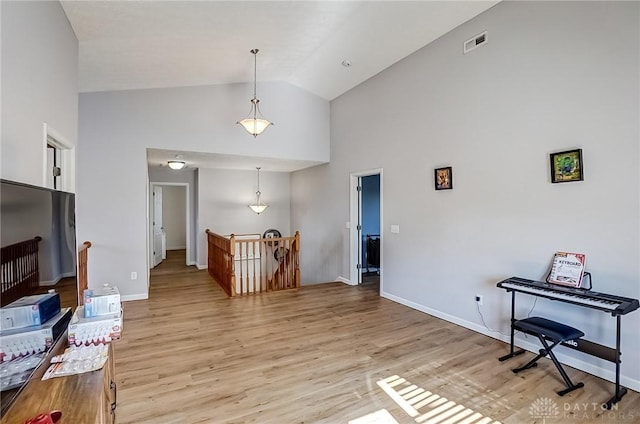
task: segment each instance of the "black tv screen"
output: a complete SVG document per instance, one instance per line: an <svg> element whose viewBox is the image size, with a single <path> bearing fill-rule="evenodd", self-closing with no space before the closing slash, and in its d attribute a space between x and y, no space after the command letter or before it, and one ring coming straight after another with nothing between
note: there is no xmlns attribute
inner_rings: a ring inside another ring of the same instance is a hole
<svg viewBox="0 0 640 424"><path fill-rule="evenodd" d="M61 285L76 285L76 266L77 250L75 232L75 194L4 180L0 180L0 244L2 248L38 237L42 239L37 243L38 251L38 280L39 292L55 289ZM5 289L15 281L15 265L5 263L5 258L3 258L2 283L3 296ZM69 301L62 307L75 307L78 303L71 300L72 296L68 296Z"/></svg>

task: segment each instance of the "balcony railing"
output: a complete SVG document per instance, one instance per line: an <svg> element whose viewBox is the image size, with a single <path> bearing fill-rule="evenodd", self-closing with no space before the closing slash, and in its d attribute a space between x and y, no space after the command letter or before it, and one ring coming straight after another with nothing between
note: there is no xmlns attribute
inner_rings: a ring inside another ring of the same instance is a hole
<svg viewBox="0 0 640 424"><path fill-rule="evenodd" d="M248 295L266 292L292 289L300 287L299 251L300 247L300 235L297 231L293 237L284 237L262 238L259 234L219 235L207 229L208 247L208 270L210 274L230 297Z"/></svg>

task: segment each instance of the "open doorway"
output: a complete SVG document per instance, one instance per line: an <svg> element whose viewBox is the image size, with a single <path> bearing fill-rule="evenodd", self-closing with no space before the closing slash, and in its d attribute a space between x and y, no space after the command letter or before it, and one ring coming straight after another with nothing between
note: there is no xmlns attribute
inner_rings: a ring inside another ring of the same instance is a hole
<svg viewBox="0 0 640 424"><path fill-rule="evenodd" d="M43 186L51 189L75 193L75 146L59 133L46 123L43 123Z"/></svg>
<svg viewBox="0 0 640 424"><path fill-rule="evenodd" d="M158 266L167 256L167 251L173 251L184 250L184 255L179 255L184 258L185 266L189 265L188 260L191 256L190 230L191 224L189 209L189 187L187 183L166 183L150 183L149 222L149 256L150 269Z"/></svg>
<svg viewBox="0 0 640 424"><path fill-rule="evenodd" d="M351 200L351 214L350 254L351 262L350 280L352 284L379 284L382 290L382 243L383 239L382 230L382 169L352 173L350 190Z"/></svg>

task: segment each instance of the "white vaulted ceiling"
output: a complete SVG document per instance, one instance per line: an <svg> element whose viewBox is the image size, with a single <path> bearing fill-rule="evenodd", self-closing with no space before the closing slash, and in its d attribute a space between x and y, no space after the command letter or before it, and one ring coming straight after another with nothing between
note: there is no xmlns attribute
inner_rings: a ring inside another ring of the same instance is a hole
<svg viewBox="0 0 640 424"><path fill-rule="evenodd" d="M79 90L83 92L250 82L253 78L253 57L249 52L253 47L258 49L258 81L286 81L330 101L497 3L493 1L210 1L60 1L79 40ZM348 68L341 65L345 59L352 64Z"/></svg>
<svg viewBox="0 0 640 424"><path fill-rule="evenodd" d="M128 1L63 1L62 5L79 42L79 92L85 92L191 86L253 82L253 49L258 47L257 66L257 81L283 81L299 87L328 100L332 100L494 5L499 1L255 1L166 1L162 0ZM310 162L233 156L207 153L148 149L148 166L164 166L178 154L187 162L187 169L206 168L254 169L259 165L266 171L288 172L318 164ZM351 63L350 67L342 66L343 60Z"/></svg>

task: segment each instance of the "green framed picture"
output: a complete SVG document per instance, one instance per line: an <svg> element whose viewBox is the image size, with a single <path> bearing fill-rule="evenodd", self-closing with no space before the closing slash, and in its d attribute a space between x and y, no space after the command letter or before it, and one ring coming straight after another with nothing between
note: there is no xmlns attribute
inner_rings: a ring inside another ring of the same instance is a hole
<svg viewBox="0 0 640 424"><path fill-rule="evenodd" d="M552 153L550 155L551 181L553 183L557 183L579 181L583 181L583 168L582 149L574 149L574 150Z"/></svg>

